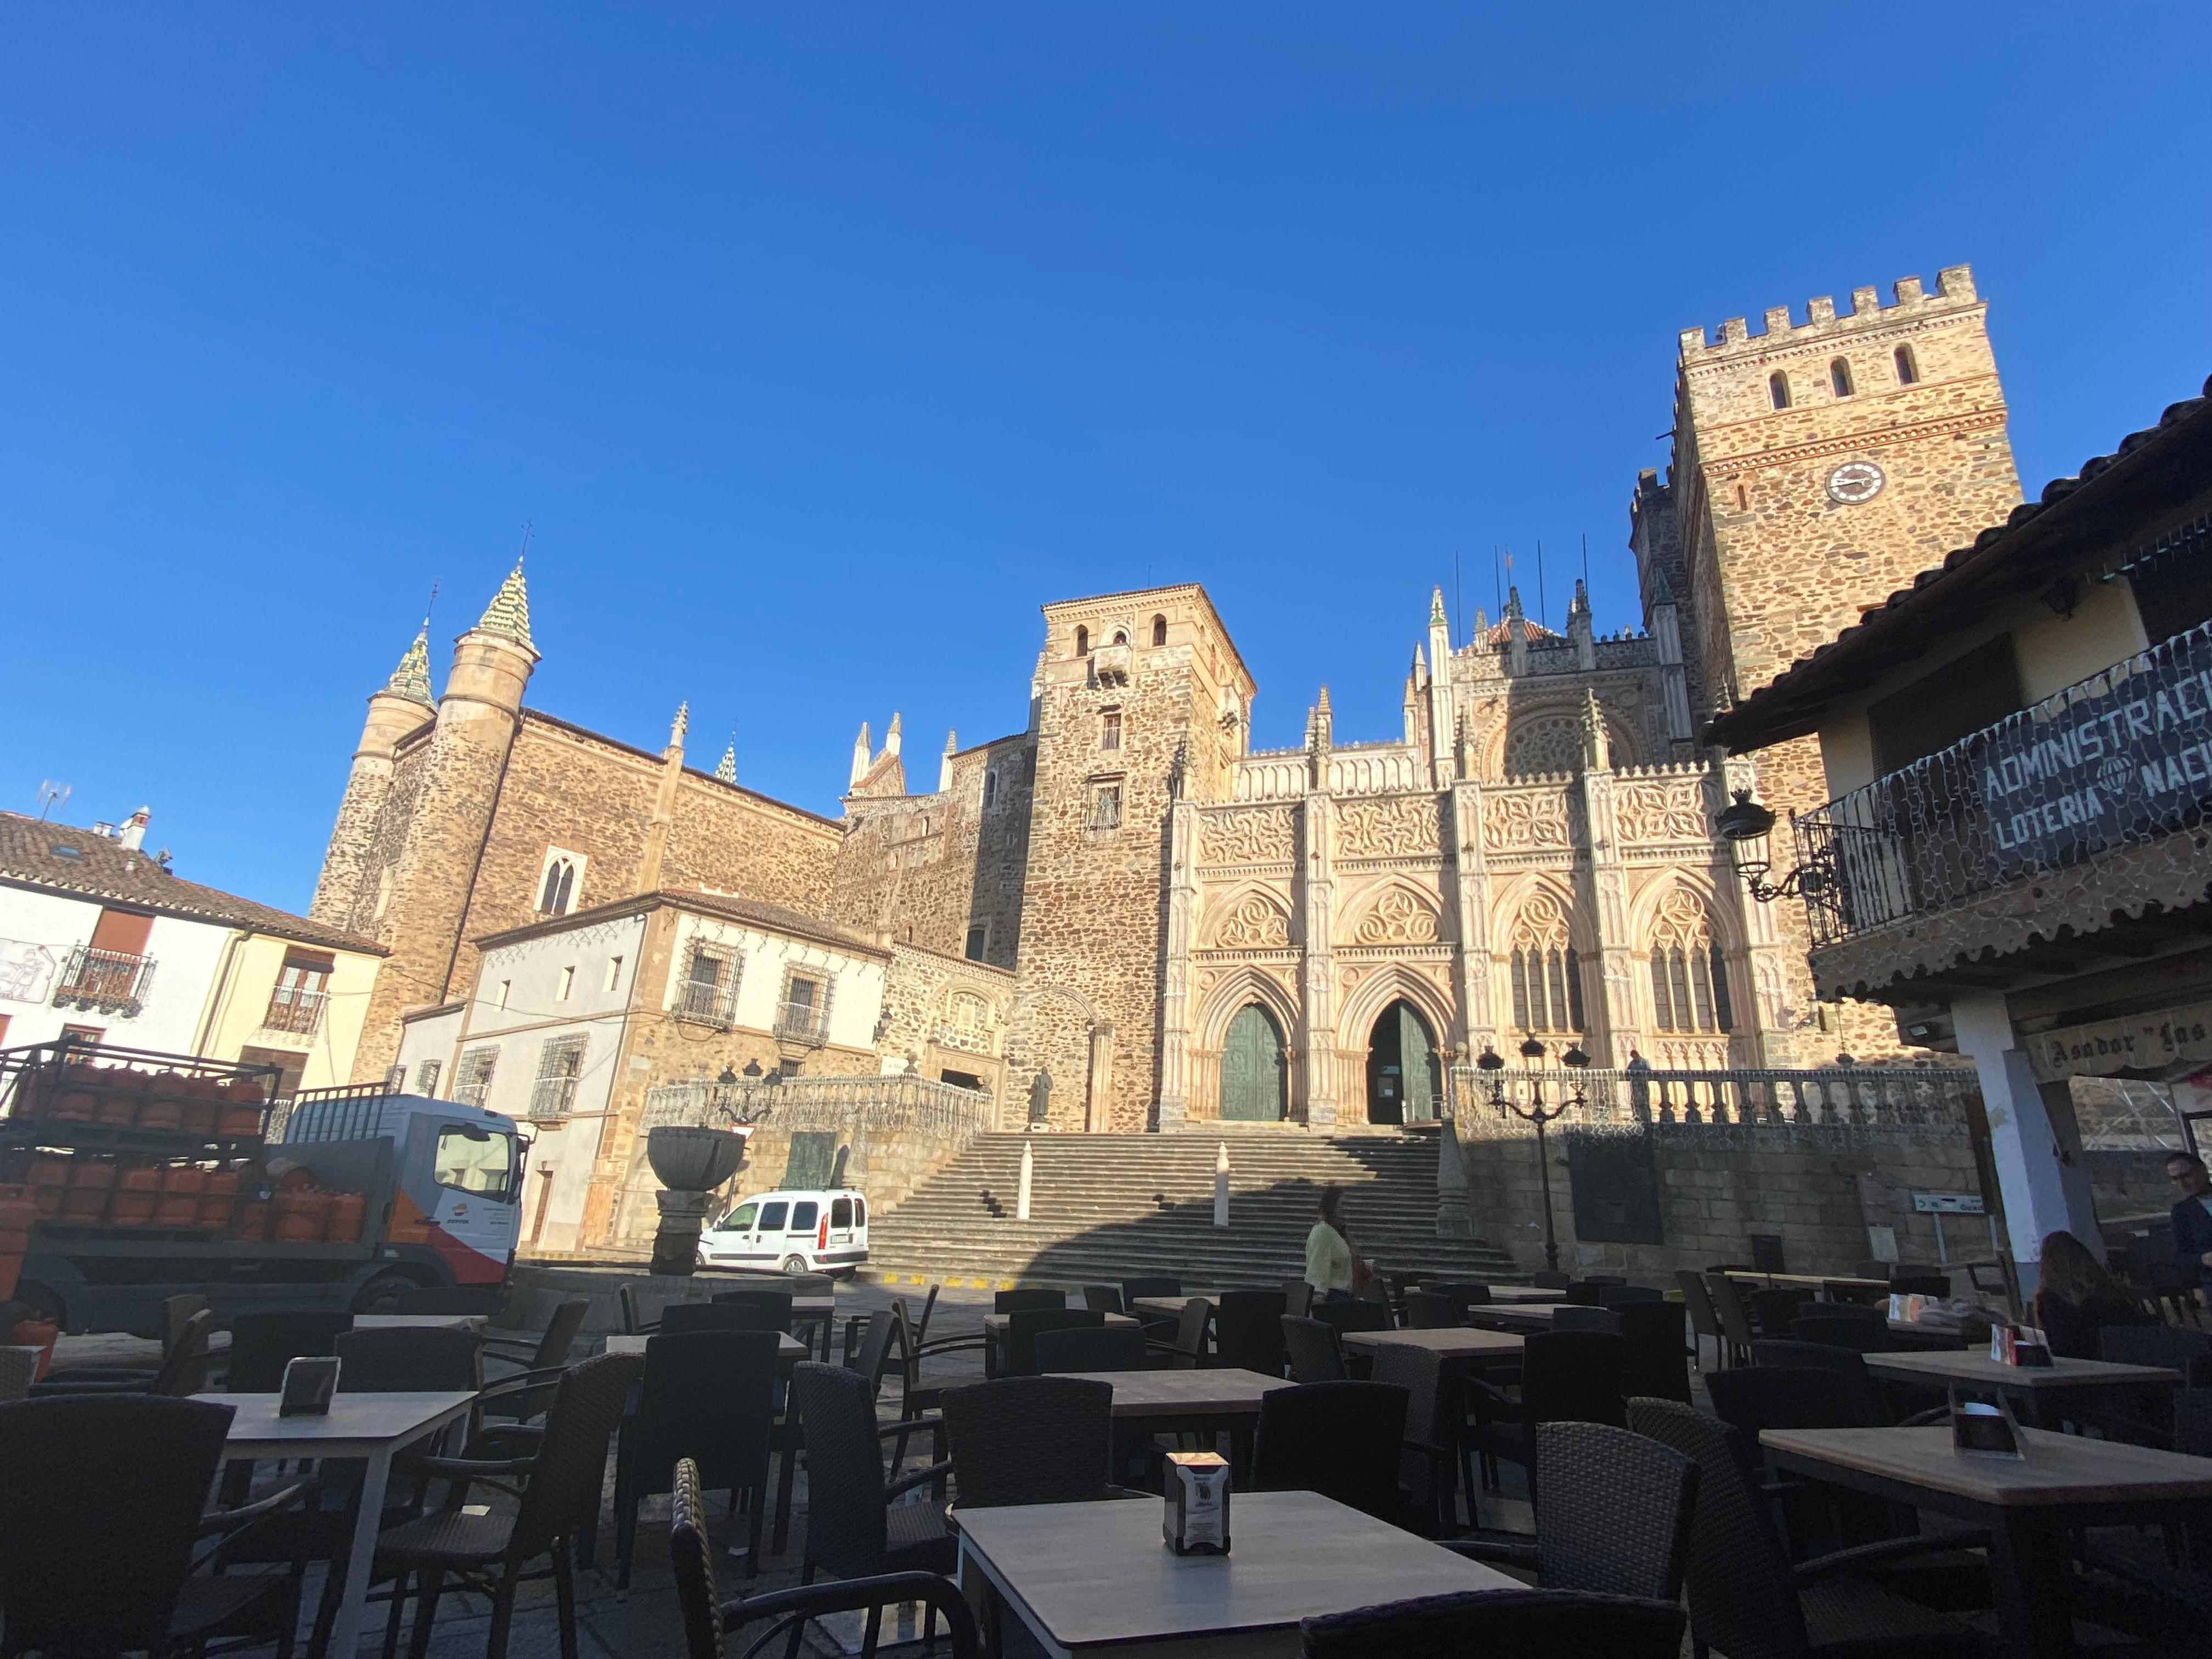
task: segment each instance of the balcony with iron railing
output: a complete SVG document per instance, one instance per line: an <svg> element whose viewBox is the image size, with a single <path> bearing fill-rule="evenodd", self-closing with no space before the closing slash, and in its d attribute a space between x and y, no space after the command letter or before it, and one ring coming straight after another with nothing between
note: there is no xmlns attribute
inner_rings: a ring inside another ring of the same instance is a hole
<svg viewBox="0 0 2212 1659"><path fill-rule="evenodd" d="M678 984L672 1010L676 1018L726 1029L735 1022L736 984L726 986L717 981L684 980Z"/></svg>
<svg viewBox="0 0 2212 1659"><path fill-rule="evenodd" d="M142 1012L155 966L152 957L84 946L72 950L52 997L53 1006L128 1018Z"/></svg>
<svg viewBox="0 0 2212 1659"><path fill-rule="evenodd" d="M273 988L260 1026L264 1030L311 1036L319 1032L331 994L327 991L280 985Z"/></svg>
<svg viewBox="0 0 2212 1659"><path fill-rule="evenodd" d="M786 1001L780 1005L772 1030L778 1039L813 1047L823 1046L827 1041L827 1009L810 1003Z"/></svg>
<svg viewBox="0 0 2212 1659"><path fill-rule="evenodd" d="M529 1115L532 1121L539 1122L556 1121L566 1118L572 1110L579 1079L574 1076L540 1077L533 1083L529 1104Z"/></svg>
<svg viewBox="0 0 2212 1659"><path fill-rule="evenodd" d="M2108 924L2113 906L2096 877L2106 866L2123 893L2166 898L2147 872L2151 862L2168 862L2169 843L2201 829L2212 815L2212 623L2176 635L1793 821L1796 849L1814 953L1848 945L1897 924L1918 923L1996 897L2034 901L2039 931L2068 924L2085 932ZM2202 893L2202 869L2180 871L2179 902Z"/></svg>

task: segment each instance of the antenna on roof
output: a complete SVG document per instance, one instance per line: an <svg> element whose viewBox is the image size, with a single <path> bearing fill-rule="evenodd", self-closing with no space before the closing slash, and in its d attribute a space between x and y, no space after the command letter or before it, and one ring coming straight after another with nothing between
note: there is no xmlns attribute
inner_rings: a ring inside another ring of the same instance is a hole
<svg viewBox="0 0 2212 1659"><path fill-rule="evenodd" d="M71 793L71 787L68 784L43 779L38 789L38 798L41 805L40 822L46 821L50 811L53 807L64 804Z"/></svg>
<svg viewBox="0 0 2212 1659"><path fill-rule="evenodd" d="M526 520L522 528L521 544L518 552L517 564L519 568L526 556L527 549L534 530L534 520Z"/></svg>

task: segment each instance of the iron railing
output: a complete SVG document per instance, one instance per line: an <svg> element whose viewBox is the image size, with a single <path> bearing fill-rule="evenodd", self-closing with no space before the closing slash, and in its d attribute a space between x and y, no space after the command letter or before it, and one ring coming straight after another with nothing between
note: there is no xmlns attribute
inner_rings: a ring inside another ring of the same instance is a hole
<svg viewBox="0 0 2212 1659"><path fill-rule="evenodd" d="M273 988L262 1023L262 1030L312 1036L319 1031L331 994L325 991L280 985Z"/></svg>
<svg viewBox="0 0 2212 1659"><path fill-rule="evenodd" d="M1627 1068L1508 1068L1492 1073L1465 1066L1449 1071L1454 1116L1463 1137L1492 1121L1509 1132L1517 1125L1498 1100L1568 1109L1559 1121L1567 1124L1684 1123L1871 1127L1964 1127L1966 1103L1980 1095L1976 1073L1964 1066L1902 1066L1796 1069L1633 1070Z"/></svg>
<svg viewBox="0 0 2212 1659"><path fill-rule="evenodd" d="M156 965L151 957L84 946L73 949L52 998L53 1006L98 1011L106 1014L133 1017L142 1011Z"/></svg>
<svg viewBox="0 0 2212 1659"><path fill-rule="evenodd" d="M774 1035L780 1039L815 1046L822 1046L827 1042L827 1011L825 1007L806 1003L787 1001L780 1005L773 1029Z"/></svg>
<svg viewBox="0 0 2212 1659"><path fill-rule="evenodd" d="M726 1028L733 1024L737 988L734 982L726 987L718 981L684 980L678 987L672 1012L679 1018Z"/></svg>
<svg viewBox="0 0 2212 1659"><path fill-rule="evenodd" d="M1993 890L2202 826L2212 814L2212 623L2193 628L1793 821L1798 864L1820 878L1802 883L1815 949L1909 918L1938 913Z"/></svg>
<svg viewBox="0 0 2212 1659"><path fill-rule="evenodd" d="M908 1074L748 1079L730 1083L697 1081L655 1086L647 1091L642 1127L677 1125L720 1127L770 1122L795 1130L842 1128L860 1121L871 1131L907 1127L961 1141L991 1127L994 1106L989 1092Z"/></svg>

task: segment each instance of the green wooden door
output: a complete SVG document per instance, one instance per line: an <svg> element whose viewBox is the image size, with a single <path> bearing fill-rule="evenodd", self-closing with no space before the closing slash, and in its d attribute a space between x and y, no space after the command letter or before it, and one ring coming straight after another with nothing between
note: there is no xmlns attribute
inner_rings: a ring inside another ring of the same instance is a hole
<svg viewBox="0 0 2212 1659"><path fill-rule="evenodd" d="M1401 1000L1396 1005L1400 1060L1403 1085L1402 1122L1432 1121L1437 1115L1437 1068L1433 1042L1425 1020L1411 1005Z"/></svg>
<svg viewBox="0 0 2212 1659"><path fill-rule="evenodd" d="M1231 1022L1222 1055L1221 1118L1225 1121L1278 1121L1286 1115L1286 1082L1281 1034L1272 1016L1256 1003L1242 1008Z"/></svg>

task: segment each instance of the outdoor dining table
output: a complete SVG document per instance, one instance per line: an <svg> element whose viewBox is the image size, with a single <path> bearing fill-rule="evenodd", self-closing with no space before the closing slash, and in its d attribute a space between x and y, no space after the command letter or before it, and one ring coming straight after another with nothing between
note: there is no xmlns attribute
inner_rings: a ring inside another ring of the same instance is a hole
<svg viewBox="0 0 2212 1659"><path fill-rule="evenodd" d="M487 1316L481 1314L392 1314L388 1315L355 1315L351 1328L356 1330L402 1328L460 1329L481 1333L486 1327Z"/></svg>
<svg viewBox="0 0 2212 1659"><path fill-rule="evenodd" d="M1133 1311L1150 1315L1158 1319L1173 1320L1178 1318L1188 1300L1200 1299L1217 1305L1222 1292L1218 1290L1190 1291L1179 1297L1139 1297L1131 1304Z"/></svg>
<svg viewBox="0 0 2212 1659"><path fill-rule="evenodd" d="M1301 1619L1435 1594L1526 1588L1506 1576L1312 1492L1234 1492L1230 1504L1231 1551L1226 1556L1178 1556L1163 1545L1160 1503L1127 1500L970 1510L960 1513L960 1582L966 1590L980 1578L1054 1659L1112 1651L1116 1656L1170 1651L1181 1659L1298 1654Z"/></svg>
<svg viewBox="0 0 2212 1659"><path fill-rule="evenodd" d="M611 1354L645 1354L651 1334L615 1334L605 1338L604 1352ZM806 1344L787 1333L779 1333L778 1370L787 1370L796 1363L808 1358L810 1350Z"/></svg>
<svg viewBox="0 0 2212 1659"><path fill-rule="evenodd" d="M1064 1374L1109 1383L1115 1389L1111 1413L1116 1420L1156 1425L1156 1431L1181 1431L1205 1435L1226 1430L1231 1437L1231 1468L1239 1478L1249 1469L1251 1443L1263 1395L1294 1386L1288 1379L1235 1368L1194 1367Z"/></svg>
<svg viewBox="0 0 2212 1659"><path fill-rule="evenodd" d="M1889 1281L1846 1274L1810 1274L1762 1272L1755 1269L1729 1269L1724 1276L1732 1280L1759 1283L1770 1287L1801 1286L1819 1289L1832 1285L1887 1293L1890 1289Z"/></svg>
<svg viewBox="0 0 2212 1659"><path fill-rule="evenodd" d="M1759 1441L1779 1469L1958 1518L1988 1529L2000 1638L2007 1654L2057 1655L2072 1650L2066 1588L2069 1530L2087 1526L2151 1524L2212 1514L2212 1461L2116 1442L2024 1429L2026 1458L1958 1452L1948 1427L1764 1430Z"/></svg>
<svg viewBox="0 0 2212 1659"><path fill-rule="evenodd" d="M1466 1311L1466 1318L1480 1328L1486 1326L1515 1331L1547 1331L1554 1328L1554 1305L1502 1305L1492 1303L1489 1304L1471 1304Z"/></svg>
<svg viewBox="0 0 2212 1659"><path fill-rule="evenodd" d="M214 1393L194 1395L197 1400L234 1408L222 1455L224 1462L266 1459L361 1460L367 1465L356 1504L345 1583L327 1650L340 1659L353 1659L362 1635L373 1562L394 1450L465 1419L477 1399L474 1392L339 1392L332 1396L328 1413L278 1416L279 1395L273 1393Z"/></svg>
<svg viewBox="0 0 2212 1659"><path fill-rule="evenodd" d="M1972 1346L1966 1333L1955 1326L1933 1324L1923 1322L1890 1320L1886 1322L1893 1336L1906 1343L1915 1351L1940 1352L1962 1350Z"/></svg>
<svg viewBox="0 0 2212 1659"><path fill-rule="evenodd" d="M1012 1314L993 1313L983 1316L983 1328L987 1335L994 1341L1002 1341L1010 1329ZM1103 1323L1108 1326L1137 1326L1140 1322L1129 1315L1109 1313L1103 1316Z"/></svg>
<svg viewBox="0 0 2212 1659"><path fill-rule="evenodd" d="M1346 1331L1340 1338L1345 1347L1370 1352L1389 1346L1421 1347L1437 1353L1447 1360L1518 1364L1526 1347L1522 1334L1463 1328Z"/></svg>
<svg viewBox="0 0 2212 1659"><path fill-rule="evenodd" d="M2057 1358L2049 1367L2017 1366L1990 1359L1985 1352L1967 1351L1869 1353L1864 1356L1867 1370L1878 1376L1907 1382L1954 1383L1984 1391L2001 1391L2026 1403L2029 1419L2036 1427L2055 1429L2066 1416L2068 1401L2077 1400L2083 1390L2122 1386L2179 1383L2181 1372L2159 1366Z"/></svg>

